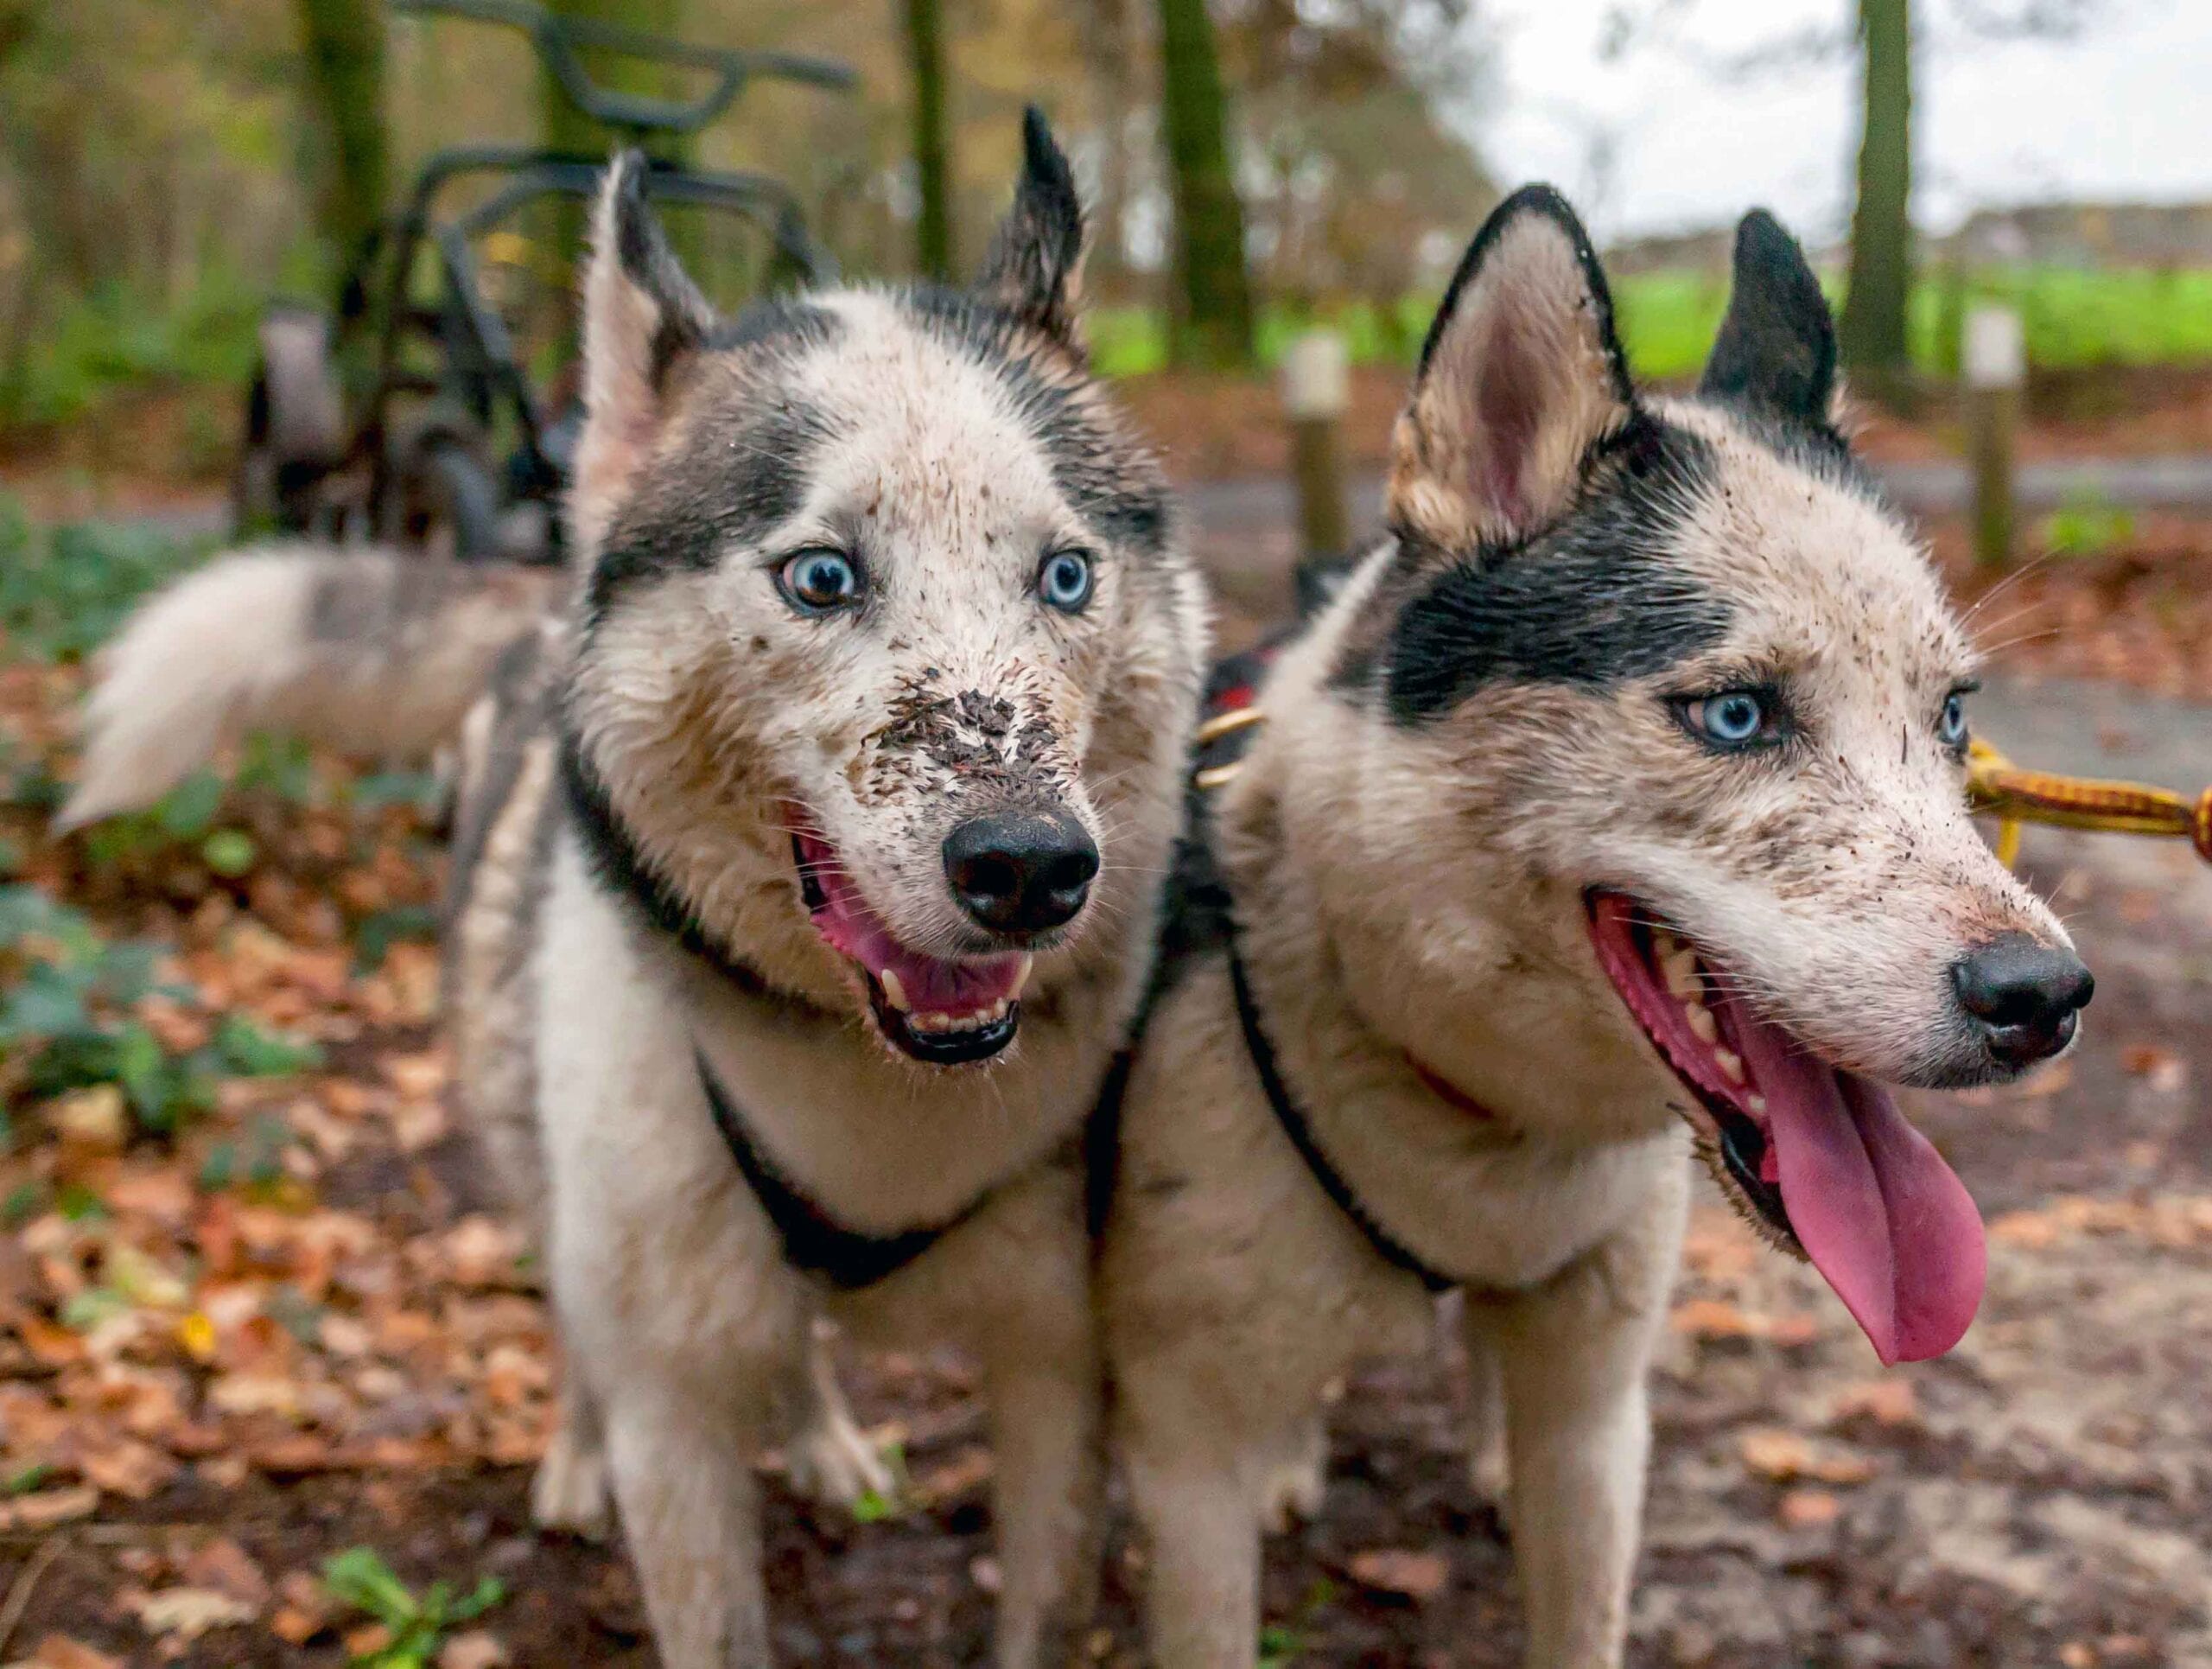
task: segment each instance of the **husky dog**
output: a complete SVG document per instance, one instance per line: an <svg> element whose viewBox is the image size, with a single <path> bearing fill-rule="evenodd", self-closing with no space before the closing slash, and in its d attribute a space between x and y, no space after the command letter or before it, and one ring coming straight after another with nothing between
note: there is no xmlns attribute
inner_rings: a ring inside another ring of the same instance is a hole
<svg viewBox="0 0 2212 1669"><path fill-rule="evenodd" d="M569 1417L538 1476L541 1517L588 1522L610 1481L664 1662L677 1669L759 1665L768 1658L755 1460L779 1438L830 1489L886 1481L843 1411L812 1338L825 1311L867 1340L963 1342L979 1357L995 1434L1001 1580L997 1660L1022 1666L1065 1658L1087 1614L1099 1513L1099 1399L1081 1133L1145 986L1204 663L1204 605L1159 469L1089 377L1075 314L1083 221L1066 162L1033 111L1017 199L972 290L832 290L717 320L679 269L643 201L640 163L618 162L601 196L583 303L588 417L570 509L584 567L565 614L516 621L465 731L450 946L460 1070L470 1106L539 1230L569 1365ZM161 721L105 704L87 772L110 806L126 794L105 772ZM386 622L369 658L398 691L441 629ZM144 689L174 597L125 639L111 689ZM308 623L315 608L291 596L270 609Z"/></svg>
<svg viewBox="0 0 2212 1669"><path fill-rule="evenodd" d="M1546 1669L1619 1663L1649 1442L1645 1374L1678 1256L1692 1141L1725 1192L1774 1244L1812 1259L1887 1361L1939 1354L1969 1324L1984 1281L1983 1232L1966 1190L1883 1086L1955 1086L2007 1080L2068 1045L2091 984L2056 920L1993 858L1969 824L1961 780L1974 657L1913 538L1862 475L1836 427L1834 329L1798 247L1763 213L1741 225L1732 309L1694 398L1656 400L1630 385L1600 268L1568 206L1540 187L1505 202L1472 243L1441 306L1394 438L1387 537L1272 666L1240 768L1212 796L1211 878L1197 852L1170 966L1129 1086L1101 1277L1109 1357L1135 1505L1147 1540L1152 1645L1164 1669L1251 1664L1259 1626L1259 1524L1287 1462L1310 1453L1316 1398L1359 1353L1419 1343L1438 1288L1459 1288L1477 1381L1501 1390L1511 1523L1529 1619L1528 1663ZM1478 1462L1499 1420L1486 1398L1474 1422Z"/></svg>

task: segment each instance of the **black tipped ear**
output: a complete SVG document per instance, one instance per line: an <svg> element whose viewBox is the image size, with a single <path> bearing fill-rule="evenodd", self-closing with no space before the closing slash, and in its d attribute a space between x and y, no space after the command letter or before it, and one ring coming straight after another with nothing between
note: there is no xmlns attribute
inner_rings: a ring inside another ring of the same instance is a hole
<svg viewBox="0 0 2212 1669"><path fill-rule="evenodd" d="M1732 302L1699 387L1702 395L1760 409L1799 423L1824 427L1831 423L1837 391L1836 334L1828 305L1799 245L1768 212L1755 209L1740 222L1735 248Z"/></svg>
<svg viewBox="0 0 2212 1669"><path fill-rule="evenodd" d="M1517 192L1496 210L1469 246L1426 340L1412 396L1394 434L1389 499L1393 526L1453 551L1527 536L1559 514L1577 491L1592 446L1624 423L1635 410L1632 389L1614 324L1610 292L1584 227L1566 201L1549 187L1532 186Z"/></svg>
<svg viewBox="0 0 2212 1669"><path fill-rule="evenodd" d="M1026 108L1023 128L1024 169L1011 210L998 228L976 282L977 292L1070 346L1077 342L1075 311L1079 289L1084 231L1083 211L1068 161L1054 139L1044 113L1033 105Z"/></svg>
<svg viewBox="0 0 2212 1669"><path fill-rule="evenodd" d="M671 373L702 345L715 322L714 314L676 259L644 193L648 164L640 151L618 154L606 172L594 211L591 248L583 283L582 353L586 424L578 448L575 490L580 532L594 526L596 512L626 481L661 425Z"/></svg>

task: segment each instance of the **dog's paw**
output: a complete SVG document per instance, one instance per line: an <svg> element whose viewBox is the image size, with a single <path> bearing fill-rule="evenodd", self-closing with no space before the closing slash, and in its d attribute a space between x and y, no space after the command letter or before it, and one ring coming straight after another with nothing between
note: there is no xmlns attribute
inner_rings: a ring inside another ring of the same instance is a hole
<svg viewBox="0 0 2212 1669"><path fill-rule="evenodd" d="M1281 1534L1319 1516L1325 1499L1327 1453L1326 1430L1318 1417L1306 1424L1287 1451L1274 1460L1267 1476L1261 1498L1261 1519L1266 1533Z"/></svg>
<svg viewBox="0 0 2212 1669"><path fill-rule="evenodd" d="M888 1502L898 1493L898 1479L874 1446L841 1407L821 1411L785 1448L785 1475L793 1491L817 1503L849 1510L868 1496Z"/></svg>
<svg viewBox="0 0 2212 1669"><path fill-rule="evenodd" d="M566 1424L556 1430L535 1475L531 1491L532 1520L543 1531L571 1534L592 1541L604 1540L611 1526L610 1493L604 1449L598 1443L582 1441Z"/></svg>

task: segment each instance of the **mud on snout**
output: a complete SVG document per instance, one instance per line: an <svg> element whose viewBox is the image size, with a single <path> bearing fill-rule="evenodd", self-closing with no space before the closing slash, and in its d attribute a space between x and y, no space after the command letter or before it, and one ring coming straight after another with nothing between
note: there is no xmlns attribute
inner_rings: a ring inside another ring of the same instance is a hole
<svg viewBox="0 0 2212 1669"><path fill-rule="evenodd" d="M838 792L822 795L822 804L791 807L792 850L803 901L822 940L848 963L866 989L868 1011L881 1038L898 1053L929 1065L956 1066L986 1061L1005 1050L1019 1034L1021 997L1038 954L1061 947L1080 931L1102 859L1096 818L1050 704L1018 677L989 690L924 674L893 701L888 719L866 737Z"/></svg>

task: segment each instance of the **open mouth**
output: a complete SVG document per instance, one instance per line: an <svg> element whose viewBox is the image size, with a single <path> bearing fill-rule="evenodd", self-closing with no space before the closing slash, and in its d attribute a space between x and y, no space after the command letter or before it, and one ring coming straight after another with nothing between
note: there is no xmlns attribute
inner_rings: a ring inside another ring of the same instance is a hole
<svg viewBox="0 0 2212 1669"><path fill-rule="evenodd" d="M1923 1360L1948 1351L1971 1324L1984 1287L1986 1251L1980 1216L1964 1186L1929 1141L1904 1118L1888 1089L1867 1078L1827 1064L1785 1029L1757 1013L1722 962L1627 896L1599 889L1588 895L1592 936L1599 961L1627 1008L1704 1115L1690 1118L1717 1181L1783 1245L1808 1258L1841 1299L1885 1363Z"/></svg>
<svg viewBox="0 0 2212 1669"><path fill-rule="evenodd" d="M872 1016L882 1037L899 1052L925 1064L951 1066L978 1062L997 1054L1014 1041L1020 1022L1019 999L1034 959L1026 952L953 960L927 956L904 946L868 905L827 842L805 832L791 837L804 900L820 937L858 971L868 989Z"/></svg>

